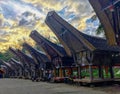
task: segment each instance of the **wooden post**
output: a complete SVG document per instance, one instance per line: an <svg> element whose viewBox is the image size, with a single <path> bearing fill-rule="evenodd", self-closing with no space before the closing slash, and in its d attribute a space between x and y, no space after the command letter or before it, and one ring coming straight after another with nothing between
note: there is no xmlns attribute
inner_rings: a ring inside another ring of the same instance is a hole
<svg viewBox="0 0 120 94"><path fill-rule="evenodd" d="M65 68L64 66L63 71L63 76L66 77Z"/></svg>
<svg viewBox="0 0 120 94"><path fill-rule="evenodd" d="M93 76L92 65L90 63L89 67L90 79L91 80L93 80Z"/></svg>
<svg viewBox="0 0 120 94"><path fill-rule="evenodd" d="M63 76L62 68L59 69L60 73L60 77L64 77Z"/></svg>
<svg viewBox="0 0 120 94"><path fill-rule="evenodd" d="M114 79L114 74L112 65L110 65L109 68L110 74L112 79L113 77Z"/></svg>
<svg viewBox="0 0 120 94"><path fill-rule="evenodd" d="M82 68L83 67L79 66L79 74L80 72L79 78L82 79L82 73L81 72Z"/></svg>
<svg viewBox="0 0 120 94"><path fill-rule="evenodd" d="M82 78L81 71L81 66L79 64L78 69L78 78L81 79Z"/></svg>
<svg viewBox="0 0 120 94"><path fill-rule="evenodd" d="M102 79L104 78L103 73L102 66L99 65L98 67L99 73L99 78L103 78Z"/></svg>
<svg viewBox="0 0 120 94"><path fill-rule="evenodd" d="M37 73L36 77L38 77L42 78L42 70L40 69L35 70L37 71Z"/></svg>
<svg viewBox="0 0 120 94"><path fill-rule="evenodd" d="M56 68L54 68L53 71L54 75L53 73L54 77L56 77Z"/></svg>
<svg viewBox="0 0 120 94"><path fill-rule="evenodd" d="M71 76L73 76L73 70L71 66L70 68L71 72Z"/></svg>

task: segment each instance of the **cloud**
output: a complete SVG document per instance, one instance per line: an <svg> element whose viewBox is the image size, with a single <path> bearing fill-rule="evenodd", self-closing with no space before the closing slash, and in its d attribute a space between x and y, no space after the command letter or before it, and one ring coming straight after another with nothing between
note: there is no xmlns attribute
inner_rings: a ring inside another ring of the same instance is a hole
<svg viewBox="0 0 120 94"><path fill-rule="evenodd" d="M40 17L45 16L41 13L42 12L30 4L24 2L20 0L7 0L7 3L6 0L1 0L0 4L1 10L2 14L3 12L4 17L10 19L8 18L12 19L16 19L16 17L21 16L21 14L27 11L31 12L39 16L39 17L42 16Z"/></svg>
<svg viewBox="0 0 120 94"><path fill-rule="evenodd" d="M9 41L2 38L0 38L0 42L3 43L5 43Z"/></svg>
<svg viewBox="0 0 120 94"><path fill-rule="evenodd" d="M59 12L57 13L71 24L77 28L78 29L83 31L86 27L86 19L90 17L91 16L92 16L93 9L92 8L88 1L89 0L50 0L52 1L46 0L23 0L26 1L28 3L32 4L36 7L44 11L45 15L47 15L48 11L55 10L57 12ZM44 20L44 16L43 19L41 20Z"/></svg>
<svg viewBox="0 0 120 94"><path fill-rule="evenodd" d="M4 22L4 18L3 14L0 14L0 27L3 27Z"/></svg>
<svg viewBox="0 0 120 94"><path fill-rule="evenodd" d="M19 48L21 48L20 44L25 41L29 41L32 45L33 44L35 43L29 37L30 32L35 29L44 36L53 38L54 36L54 35L44 22L45 19L48 12L52 10L54 10L63 18L78 29L84 31L85 28L86 30L86 20L92 16L92 12L93 10L90 5L88 1L89 0L0 0L0 26L1 30L0 32L1 40L3 39L3 41L2 41L0 41L0 51L2 51L6 50L9 46L13 46ZM5 43L4 41L5 40Z"/></svg>

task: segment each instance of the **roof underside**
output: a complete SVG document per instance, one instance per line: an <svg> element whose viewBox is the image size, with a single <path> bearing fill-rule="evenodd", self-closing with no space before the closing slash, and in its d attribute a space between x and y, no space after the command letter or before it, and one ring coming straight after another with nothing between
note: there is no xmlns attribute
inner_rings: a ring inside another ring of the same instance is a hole
<svg viewBox="0 0 120 94"><path fill-rule="evenodd" d="M116 51L120 52L120 47L118 46L111 46L107 43L106 39L104 39L100 38L87 35L80 32L79 33L89 42L98 50L111 51L115 51L116 53Z"/></svg>

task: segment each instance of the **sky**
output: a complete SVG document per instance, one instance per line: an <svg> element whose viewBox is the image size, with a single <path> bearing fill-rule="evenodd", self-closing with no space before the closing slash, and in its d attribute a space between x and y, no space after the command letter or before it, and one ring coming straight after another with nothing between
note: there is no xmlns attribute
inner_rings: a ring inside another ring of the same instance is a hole
<svg viewBox="0 0 120 94"><path fill-rule="evenodd" d="M49 36L51 39L55 36L44 22L47 14L48 12L54 10L63 18L78 29L79 30L86 33L91 34L91 31L95 31L99 23L99 21L98 20L93 23L90 18L95 14L91 6L88 1L89 0L0 0L0 52L2 52L6 50L10 47L21 48L21 44L25 41L29 42L32 45L34 45L34 41L29 37L29 35L32 30L36 30L44 36L48 38Z"/></svg>

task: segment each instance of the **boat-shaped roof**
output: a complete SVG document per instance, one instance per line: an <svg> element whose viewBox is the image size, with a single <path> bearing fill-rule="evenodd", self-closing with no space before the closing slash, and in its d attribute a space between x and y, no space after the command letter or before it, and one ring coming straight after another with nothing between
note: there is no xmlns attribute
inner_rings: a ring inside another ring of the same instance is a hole
<svg viewBox="0 0 120 94"><path fill-rule="evenodd" d="M34 59L35 58L38 60L40 61L36 63L45 62L43 63L48 62L49 62L49 60L45 53L43 53L43 52L36 49L31 46L27 43L24 43L23 46L26 50L28 50L31 55L31 57L32 55Z"/></svg>
<svg viewBox="0 0 120 94"><path fill-rule="evenodd" d="M35 63L35 62L32 57L24 53L20 50L18 49L14 49L10 47L9 50L16 56L18 57L16 58L20 58L19 59L22 63L26 63L27 65L31 63Z"/></svg>
<svg viewBox="0 0 120 94"><path fill-rule="evenodd" d="M35 30L31 32L30 37L34 40L42 47L49 59L53 58L54 57L61 56L62 57L66 56L66 53L63 47L58 45L54 43L53 43L47 39L45 38L36 31Z"/></svg>
<svg viewBox="0 0 120 94"><path fill-rule="evenodd" d="M23 64L22 63L18 61L13 58L10 59L10 60L15 63L15 64L20 66L23 67Z"/></svg>
<svg viewBox="0 0 120 94"><path fill-rule="evenodd" d="M35 64L35 63L34 59L30 56L22 52L21 50L17 49L18 54L21 56L26 64L31 64L29 63Z"/></svg>
<svg viewBox="0 0 120 94"><path fill-rule="evenodd" d="M120 49L118 46L111 46L108 44L106 39L104 39L88 35L83 33L79 31L67 22L60 17L55 11L50 11L52 12L49 12L47 16L45 21L46 23L55 34L58 38L65 48L68 54L71 53L69 54L80 52L80 51L88 49L88 50L93 51L97 50L110 51L116 51L114 52L118 51L119 53Z"/></svg>
<svg viewBox="0 0 120 94"><path fill-rule="evenodd" d="M24 61L20 54L19 54L17 50L11 47L9 47L9 49L15 57L16 57L20 60L23 65Z"/></svg>
<svg viewBox="0 0 120 94"><path fill-rule="evenodd" d="M3 60L0 60L1 64L2 63L10 69L13 70L15 69L11 64Z"/></svg>

